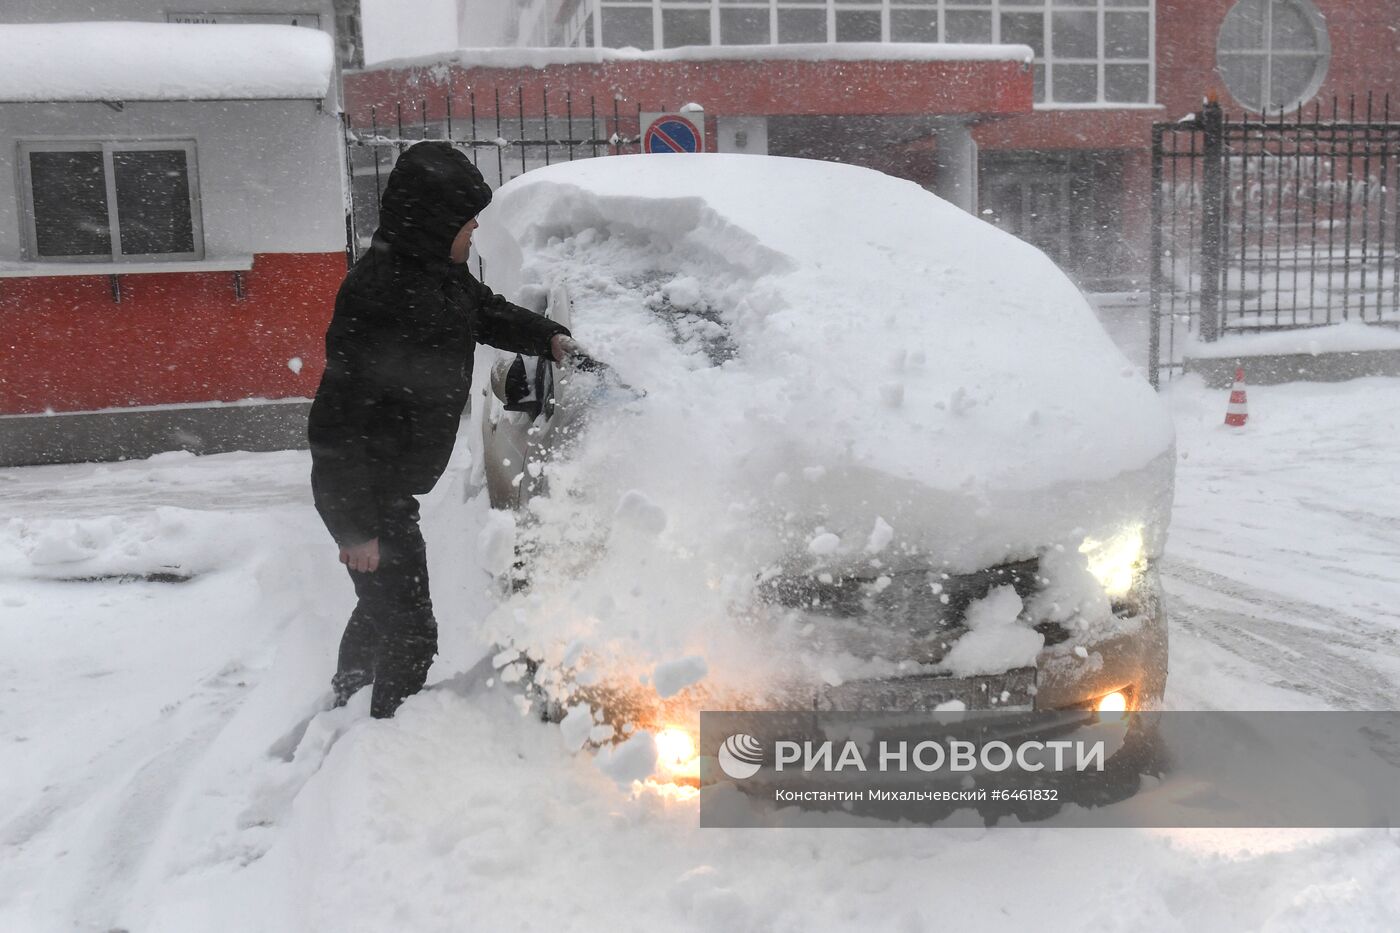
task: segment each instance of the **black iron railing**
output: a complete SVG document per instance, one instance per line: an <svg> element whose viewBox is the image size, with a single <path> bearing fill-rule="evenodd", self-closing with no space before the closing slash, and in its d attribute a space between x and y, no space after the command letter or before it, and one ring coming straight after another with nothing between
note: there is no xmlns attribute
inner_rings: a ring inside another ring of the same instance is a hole
<svg viewBox="0 0 1400 933"><path fill-rule="evenodd" d="M1193 341L1212 342L1227 334L1313 327L1349 321L1400 326L1400 122L1392 122L1390 98L1351 99L1344 110L1335 99L1327 111L1319 104L1289 114L1228 116L1213 102L1185 121L1155 124L1152 133L1152 319L1148 364L1154 384L1180 367Z"/></svg>
<svg viewBox="0 0 1400 933"><path fill-rule="evenodd" d="M482 92L472 90L431 103L426 98L409 104L398 103L388 110L372 106L360 126L346 116L344 130L351 205L347 218L347 257L352 263L365 247L378 223L378 205L388 174L400 154L414 143L429 139L446 141L468 153L493 189L526 171L560 161L639 152L642 105L616 96L603 102L593 97L576 99L572 92L543 90L537 100L519 87L503 92L499 87Z"/></svg>

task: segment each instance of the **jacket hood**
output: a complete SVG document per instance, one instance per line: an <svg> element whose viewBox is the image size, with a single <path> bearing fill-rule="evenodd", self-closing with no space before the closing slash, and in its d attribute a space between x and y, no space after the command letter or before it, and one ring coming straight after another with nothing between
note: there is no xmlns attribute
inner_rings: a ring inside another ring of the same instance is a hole
<svg viewBox="0 0 1400 933"><path fill-rule="evenodd" d="M397 252L428 263L447 263L452 240L462 226L490 203L492 194L482 175L466 155L447 142L425 141L413 145L400 157L390 175L381 200L378 237Z"/></svg>

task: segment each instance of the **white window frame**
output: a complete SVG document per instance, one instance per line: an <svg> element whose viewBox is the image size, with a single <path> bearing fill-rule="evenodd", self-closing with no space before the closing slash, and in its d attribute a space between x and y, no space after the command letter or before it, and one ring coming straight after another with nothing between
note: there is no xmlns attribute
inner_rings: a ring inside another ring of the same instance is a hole
<svg viewBox="0 0 1400 933"><path fill-rule="evenodd" d="M28 261L41 262L110 264L199 261L205 258L203 227L195 139L108 140L47 138L22 140L18 144L26 257ZM106 201L111 247L110 255L43 256L39 254L30 157L31 152L102 152L103 160ZM181 253L122 254L113 153L123 151L158 151L178 150L186 154L186 171L192 226L193 251Z"/></svg>
<svg viewBox="0 0 1400 933"><path fill-rule="evenodd" d="M1304 93L1299 98L1279 107L1279 111L1293 110L1314 97L1324 84L1331 65L1330 35L1325 19L1311 0L1284 0L1301 12L1312 26L1318 43L1316 50L1274 49L1273 20L1274 2L1263 0L1264 17L1263 26L1264 45L1257 49L1244 47L1224 49L1222 43L1226 18L1245 0L1237 0L1225 11L1217 36L1215 70L1231 97L1251 112L1264 113L1275 109L1268 104L1272 96L1273 69L1275 57L1314 60L1316 67ZM1244 101L1230 86L1220 66L1221 54L1263 58L1263 74L1260 91L1261 99L1257 102Z"/></svg>

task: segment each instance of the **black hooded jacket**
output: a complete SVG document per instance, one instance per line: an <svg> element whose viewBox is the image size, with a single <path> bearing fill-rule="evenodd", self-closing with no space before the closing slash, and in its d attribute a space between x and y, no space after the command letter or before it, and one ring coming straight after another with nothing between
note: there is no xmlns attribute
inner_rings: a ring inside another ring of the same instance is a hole
<svg viewBox="0 0 1400 933"><path fill-rule="evenodd" d="M381 203L381 224L367 253L353 266L340 288L326 339L326 367L310 412L309 431L315 504L332 535L344 547L378 537L381 504L431 490L450 457L471 384L474 351L477 342L532 356L548 356L551 337L569 333L564 327L495 295L462 266L449 263L450 244L461 227L490 203L490 189L467 157L447 143L422 142L403 153L390 175Z"/></svg>

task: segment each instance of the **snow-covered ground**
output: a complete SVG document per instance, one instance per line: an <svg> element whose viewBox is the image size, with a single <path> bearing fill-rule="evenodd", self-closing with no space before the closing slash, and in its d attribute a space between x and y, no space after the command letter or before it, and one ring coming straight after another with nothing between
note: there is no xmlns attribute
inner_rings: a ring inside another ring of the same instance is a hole
<svg viewBox="0 0 1400 933"><path fill-rule="evenodd" d="M1224 392L1203 390L1193 379L1171 391L1179 434L1178 486L1164 575L1171 605L1173 647L1170 694L1178 708L1339 709L1395 709L1400 700L1400 489L1396 485L1400 442L1400 381L1376 378L1336 384L1304 383L1249 388L1250 421L1243 430L1222 428Z"/></svg>
<svg viewBox="0 0 1400 933"><path fill-rule="evenodd" d="M424 511L443 647L430 690L408 702L394 721L370 721L362 703L306 720L322 701L351 592L308 500L306 454L164 455L139 463L30 468L0 472L0 892L0 930L219 931L549 929L847 930L1002 929L1384 930L1400 928L1400 834L1394 831L1212 831L1017 829L699 831L694 803L615 784L589 757L570 754L560 730L520 716L511 694L474 665L488 651L479 634L491 601L475 550L486 515L465 445ZM1178 430L1178 490L1164 570L1172 622L1170 706L1235 709L1393 709L1400 687L1400 497L1393 486L1400 453L1400 379L1250 388L1251 424L1237 433L1221 427L1226 395L1185 380L1169 390ZM145 582L146 574L192 574L187 582Z"/></svg>

